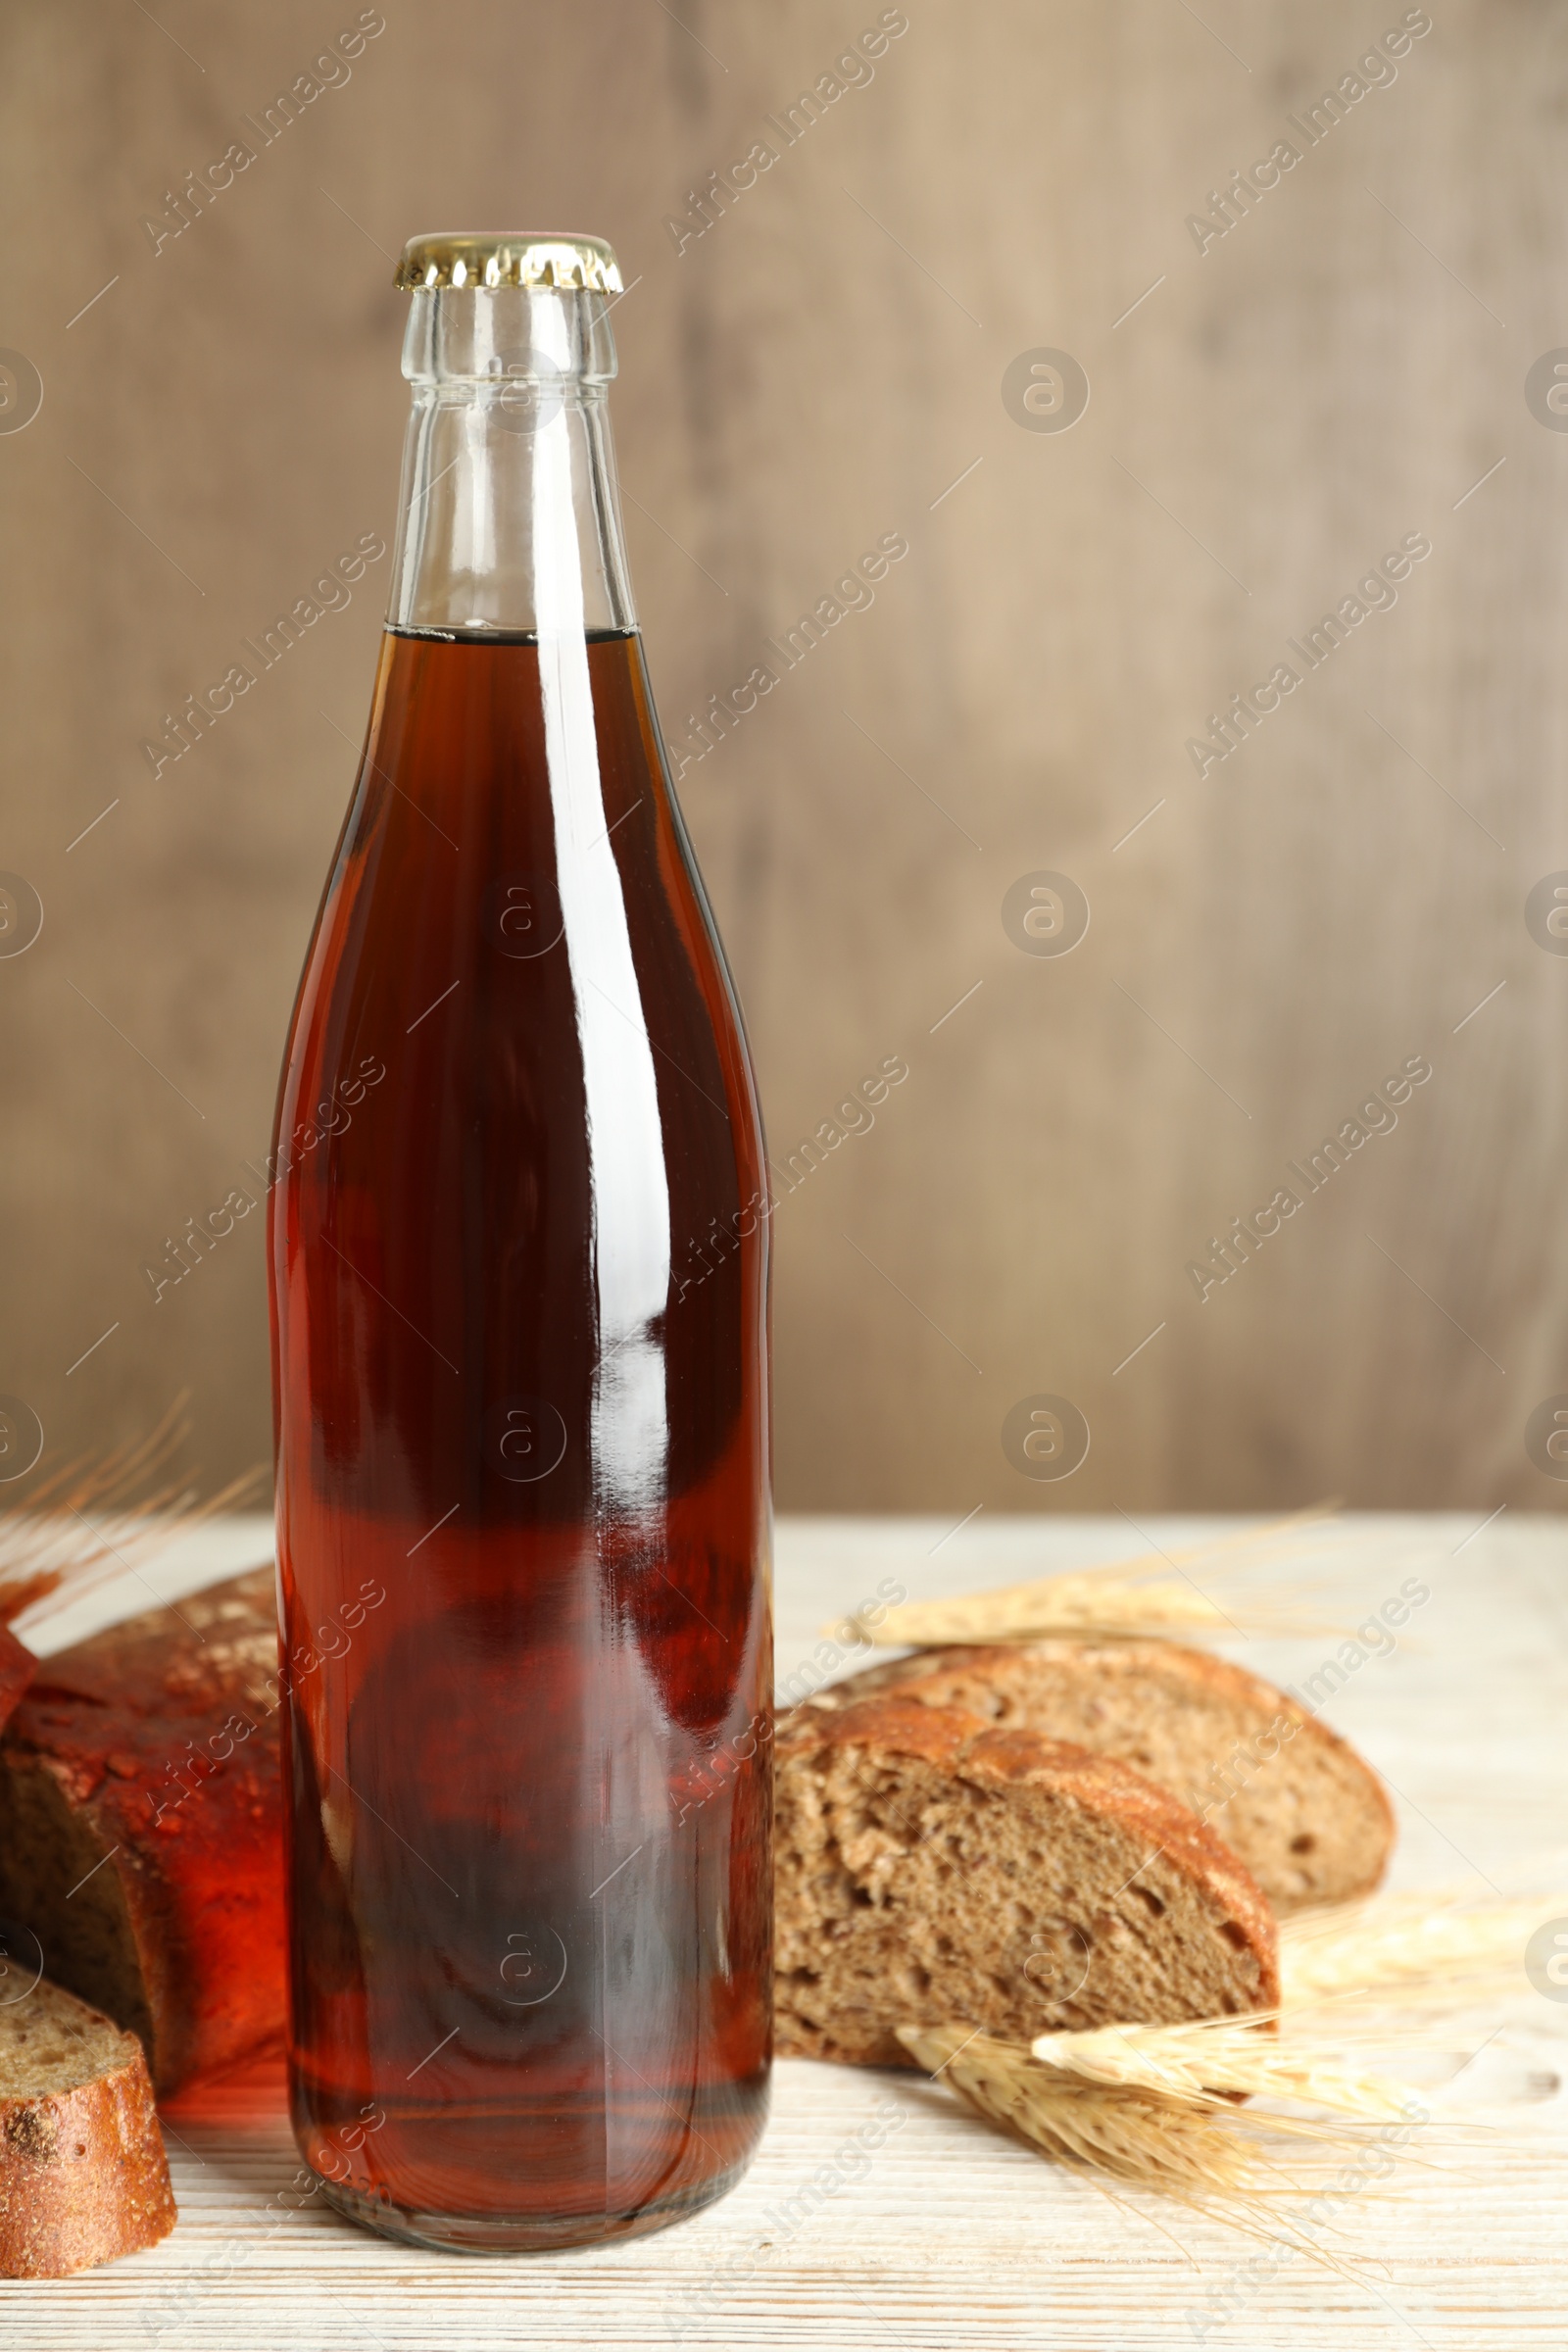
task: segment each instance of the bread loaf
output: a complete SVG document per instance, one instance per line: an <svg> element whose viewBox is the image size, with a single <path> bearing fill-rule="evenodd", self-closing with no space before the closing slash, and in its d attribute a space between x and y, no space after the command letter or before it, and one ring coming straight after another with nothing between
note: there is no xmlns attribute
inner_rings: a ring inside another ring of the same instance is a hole
<svg viewBox="0 0 1568 2352"><path fill-rule="evenodd" d="M59 2278L157 2243L174 2227L175 2209L141 2042L106 2017L45 1981L0 2007L0 2278Z"/></svg>
<svg viewBox="0 0 1568 2352"><path fill-rule="evenodd" d="M892 2030L900 2023L959 2022L1017 2043L1049 2031L1124 2022L1163 2023L1272 2006L1279 1995L1274 1923L1258 1887L1229 1850L1164 1790L1120 1761L893 1691L839 1710L801 1707L780 1724L776 1741L776 2027L779 2051L875 2066L912 2063Z"/></svg>
<svg viewBox="0 0 1568 2352"><path fill-rule="evenodd" d="M0 1744L0 1911L38 1936L52 1977L141 2038L160 2094L276 2039L283 2028L285 1977L275 1618L271 1569L267 1567L122 1624L41 1663Z"/></svg>
<svg viewBox="0 0 1568 2352"><path fill-rule="evenodd" d="M1196 1811L1247 1865L1278 1913L1370 1893L1383 1877L1396 1833L1393 1813L1379 1778L1348 1743L1261 1678L1201 1651L1162 1641L1107 1642L1062 1639L1026 1646L989 1646L921 1652L866 1671L816 1694L808 1705L833 1711L884 1690L936 1707L957 1705L1004 1727L1021 1727L1128 1761Z"/></svg>

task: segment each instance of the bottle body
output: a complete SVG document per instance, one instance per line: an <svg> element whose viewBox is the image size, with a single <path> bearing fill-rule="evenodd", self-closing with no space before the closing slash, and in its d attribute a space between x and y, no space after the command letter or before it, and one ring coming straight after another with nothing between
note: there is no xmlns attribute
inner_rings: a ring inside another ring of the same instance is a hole
<svg viewBox="0 0 1568 2352"><path fill-rule="evenodd" d="M770 2031L769 1703L766 1179L756 1096L739 1016L667 779L635 629L586 624L580 604L531 629L388 629L363 767L304 974L280 1091L270 1226L290 1894L292 2107L302 2151L343 2208L394 2234L482 2251L576 2242L657 2225L719 2194L747 2161L764 2115Z"/></svg>

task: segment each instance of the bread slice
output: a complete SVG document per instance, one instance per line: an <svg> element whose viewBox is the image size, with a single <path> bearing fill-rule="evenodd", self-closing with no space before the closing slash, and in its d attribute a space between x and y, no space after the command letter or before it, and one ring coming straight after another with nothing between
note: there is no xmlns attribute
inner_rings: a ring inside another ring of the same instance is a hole
<svg viewBox="0 0 1568 2352"><path fill-rule="evenodd" d="M1270 1683L1202 1651L1160 1641L1101 1642L1061 1639L1027 1646L987 1646L923 1652L873 1668L816 1694L808 1705L833 1710L886 1690L927 1705L958 1705L1005 1728L1017 1726L1124 1759L1173 1793L1208 1823L1248 1867L1278 1913L1370 1893L1383 1878L1395 1837L1395 1819L1381 1781L1350 1745Z"/></svg>
<svg viewBox="0 0 1568 2352"><path fill-rule="evenodd" d="M236 2060L282 2034L285 1995L277 1644L272 1570L266 1567L120 1625L42 1662L0 1742L0 1912L38 1936L54 1979L141 2037L159 2094Z"/></svg>
<svg viewBox="0 0 1568 2352"><path fill-rule="evenodd" d="M802 1707L781 1723L776 1741L776 2033L780 2052L887 2067L913 2063L892 2032L899 2023L958 2022L1020 2043L1044 2032L1125 2022L1173 2022L1273 2006L1279 1996L1274 1920L1243 1865L1182 1804L1127 1765L1023 1729L998 1729L976 1715L890 1692L838 1711Z"/></svg>
<svg viewBox="0 0 1568 2352"><path fill-rule="evenodd" d="M144 2054L138 2039L64 1990L41 1980L24 1996L0 2006L0 2278L60 2278L156 2244L173 2229L175 2209Z"/></svg>

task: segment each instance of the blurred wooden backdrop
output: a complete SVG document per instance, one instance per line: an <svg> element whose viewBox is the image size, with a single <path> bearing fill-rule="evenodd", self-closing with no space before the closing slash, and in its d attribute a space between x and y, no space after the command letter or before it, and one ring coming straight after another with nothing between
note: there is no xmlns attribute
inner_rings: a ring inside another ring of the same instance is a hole
<svg viewBox="0 0 1568 2352"><path fill-rule="evenodd" d="M259 1215L155 1301L143 1271L265 1152L282 1032L364 724L388 566L376 566L187 757L153 775L141 743L364 532L391 533L405 398L390 257L421 227L564 224L612 237L635 288L616 309L618 454L657 694L672 738L885 533L909 552L681 789L748 1013L778 1165L888 1056L909 1073L782 1203L776 1221L777 1495L790 1508L1263 1507L1338 1494L1364 1504L1556 1505L1566 1490L1526 1452L1530 1413L1568 1385L1567 960L1526 928L1527 893L1567 863L1568 439L1526 372L1568 339L1568 18L1547 0L1455 0L1424 12L1249 0L909 0L906 11L835 0L670 0L222 7L206 0L6 0L0 12L1 344L10 356L0 456L5 738L0 864L39 894L43 932L1 965L0 1388L41 1416L50 1454L140 1430L187 1387L204 1476L259 1460L270 1443ZM1200 1297L1187 1272L1410 1056L1433 1074L1227 1282ZM1038 1396L1067 1398L1093 1432L1088 1460L1064 1481L1025 1476L1003 1431ZM1411 534L1432 550L1313 671L1288 649ZM1037 955L1003 902L1037 872L1066 874L1092 911L1070 955ZM1187 743L1282 662L1302 682L1200 777ZM245 129L344 29L384 22L267 147ZM257 160L158 249L144 222L241 136ZM1088 410L1061 431L1028 368L1049 349L1086 371ZM1195 231L1188 220L1285 141L1301 160ZM669 228L714 171L735 187L701 237ZM779 155L750 187L731 170L761 140Z"/></svg>

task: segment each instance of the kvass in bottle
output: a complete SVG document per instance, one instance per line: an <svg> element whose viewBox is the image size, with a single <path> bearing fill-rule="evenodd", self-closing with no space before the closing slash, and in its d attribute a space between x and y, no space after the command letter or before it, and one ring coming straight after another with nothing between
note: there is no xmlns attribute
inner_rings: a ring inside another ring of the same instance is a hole
<svg viewBox="0 0 1568 2352"><path fill-rule="evenodd" d="M767 1190L757 1100L740 1015L667 772L631 599L608 431L615 259L598 240L503 234L416 238L397 272L412 301L403 366L413 389L392 596L364 756L300 986L280 1089L270 1219L291 1949L290 2094L298 2142L332 2203L394 2237L485 2252L567 2244L654 2228L720 2195L749 2160L766 2109L770 1971Z"/></svg>

